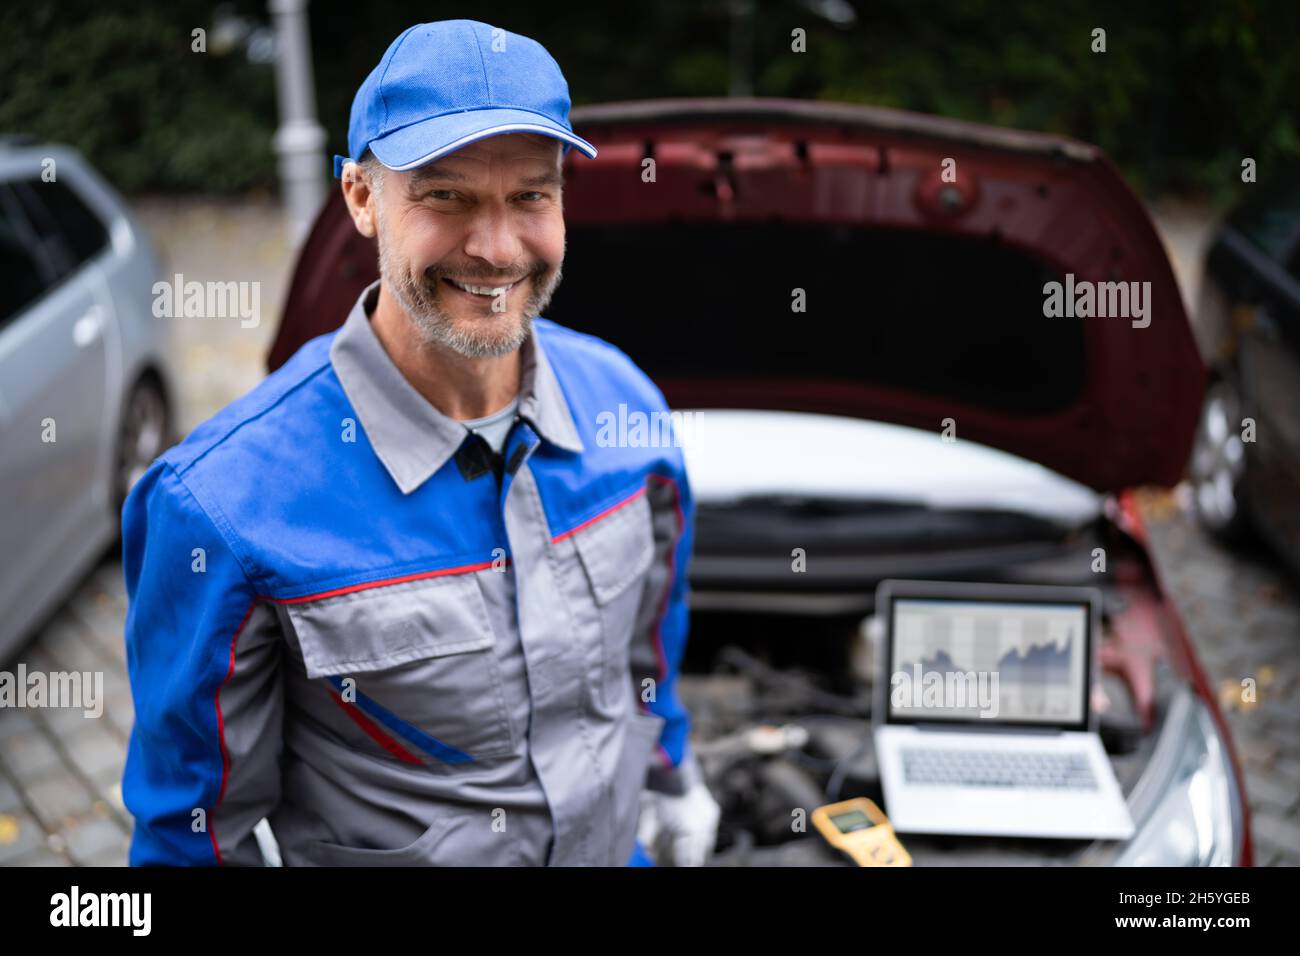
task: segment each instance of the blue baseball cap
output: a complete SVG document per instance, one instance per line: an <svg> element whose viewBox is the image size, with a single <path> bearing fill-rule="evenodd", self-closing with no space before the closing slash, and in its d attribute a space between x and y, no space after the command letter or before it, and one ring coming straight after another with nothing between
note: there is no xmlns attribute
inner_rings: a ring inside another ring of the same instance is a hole
<svg viewBox="0 0 1300 956"><path fill-rule="evenodd" d="M351 158L360 159L368 147L385 167L399 171L417 167L483 138L511 132L531 132L562 140L565 154L573 146L592 159L598 150L573 133L568 118L570 103L567 83L558 64L538 41L476 21L461 19L418 24L400 34L356 93L351 110L348 139ZM334 175L338 178L348 157L334 156Z"/></svg>

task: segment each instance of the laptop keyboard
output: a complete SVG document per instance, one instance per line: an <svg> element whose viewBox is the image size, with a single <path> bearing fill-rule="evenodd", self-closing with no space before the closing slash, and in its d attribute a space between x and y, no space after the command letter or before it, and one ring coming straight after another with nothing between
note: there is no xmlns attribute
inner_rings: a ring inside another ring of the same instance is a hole
<svg viewBox="0 0 1300 956"><path fill-rule="evenodd" d="M955 750L932 748L902 748L905 781L910 784L1031 789L1093 790L1097 788L1087 757L1082 753Z"/></svg>

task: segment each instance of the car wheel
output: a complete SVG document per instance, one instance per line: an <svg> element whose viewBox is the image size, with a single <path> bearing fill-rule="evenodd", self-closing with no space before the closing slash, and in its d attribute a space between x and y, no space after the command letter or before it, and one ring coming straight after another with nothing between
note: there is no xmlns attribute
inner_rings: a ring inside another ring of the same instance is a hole
<svg viewBox="0 0 1300 956"><path fill-rule="evenodd" d="M119 513L128 493L157 457L165 451L168 445L169 413L163 393L155 381L146 377L136 384L125 407L119 431L115 472L115 504Z"/></svg>
<svg viewBox="0 0 1300 956"><path fill-rule="evenodd" d="M1189 470L1195 508L1200 522L1212 533L1229 540L1239 540L1249 534L1244 498L1246 466L1246 452L1241 436L1241 402L1235 388L1224 379L1211 384L1207 392L1196 434Z"/></svg>

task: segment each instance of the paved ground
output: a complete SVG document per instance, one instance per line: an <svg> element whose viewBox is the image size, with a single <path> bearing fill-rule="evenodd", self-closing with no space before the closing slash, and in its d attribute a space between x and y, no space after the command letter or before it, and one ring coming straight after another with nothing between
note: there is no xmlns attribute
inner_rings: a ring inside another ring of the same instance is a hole
<svg viewBox="0 0 1300 956"><path fill-rule="evenodd" d="M1259 549L1229 551L1205 535L1176 503L1181 494L1147 496L1144 509L1152 542L1183 620L1230 725L1246 776L1258 865L1300 865L1300 587L1280 570L1271 555ZM1242 680L1247 677L1256 681L1256 700L1243 701Z"/></svg>
<svg viewBox="0 0 1300 956"><path fill-rule="evenodd" d="M125 668L122 632L126 603L120 562L113 556L101 564L19 659L32 671L103 671L105 704L102 719L86 718L81 710L47 708L0 710L0 865L124 865L131 820L121 802L120 781L133 712ZM17 663L7 663L5 669L14 670Z"/></svg>
<svg viewBox="0 0 1300 956"><path fill-rule="evenodd" d="M133 713L123 660L122 628L126 607L120 562L111 554L89 577L19 658L29 670L102 671L107 702L102 719L85 719L80 711L0 709L0 865L124 865L131 821L121 802L120 780ZM1247 770L1258 864L1300 866L1300 592L1267 555L1230 553L1205 537L1178 504L1178 494L1152 493L1142 497L1154 545L1203 664L1218 688ZM189 428L256 383L285 287L288 253L274 208L254 205L236 217L203 203L151 203L136 209L167 254L170 268L188 279L261 282L262 321L255 329L242 329L237 320L190 321L176 326L178 348L186 374L181 420ZM1176 205L1158 210L1162 232L1188 303L1199 280L1198 265L1206 234L1205 215ZM1240 703L1241 678L1255 677L1260 693L1253 707ZM12 672L18 661L0 663Z"/></svg>

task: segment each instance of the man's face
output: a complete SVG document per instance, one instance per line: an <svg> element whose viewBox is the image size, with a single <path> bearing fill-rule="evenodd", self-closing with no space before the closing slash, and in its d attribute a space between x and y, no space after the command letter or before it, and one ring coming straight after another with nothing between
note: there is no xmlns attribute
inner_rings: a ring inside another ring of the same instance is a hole
<svg viewBox="0 0 1300 956"><path fill-rule="evenodd" d="M518 348L529 335L532 319L545 309L560 280L565 241L560 174L561 143L553 138L530 134L503 134L463 147L426 166L403 172L385 170L383 186L375 200L381 276L387 288L415 323L424 340L470 358L508 354Z"/></svg>

